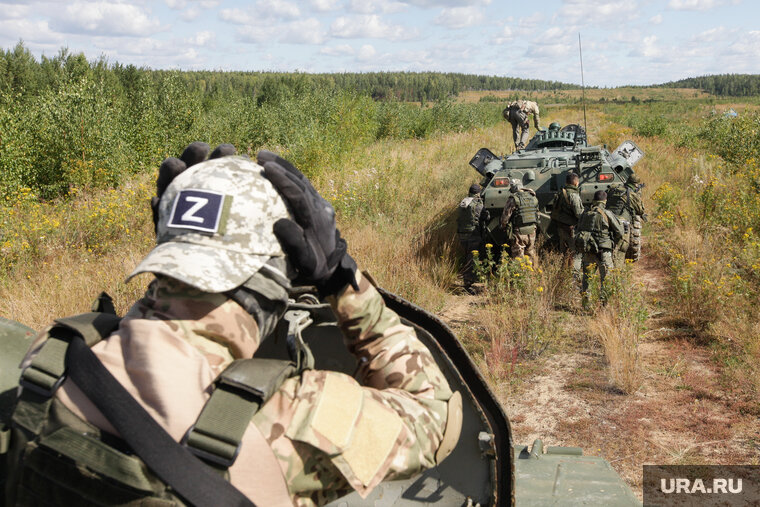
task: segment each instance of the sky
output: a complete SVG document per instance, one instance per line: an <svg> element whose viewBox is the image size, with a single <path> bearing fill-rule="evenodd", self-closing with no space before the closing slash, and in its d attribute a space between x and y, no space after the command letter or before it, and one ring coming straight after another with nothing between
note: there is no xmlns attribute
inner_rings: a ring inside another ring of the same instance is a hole
<svg viewBox="0 0 760 507"><path fill-rule="evenodd" d="M329 72L408 71L454 72L549 80L580 84L579 33L583 56L583 77L586 85L603 87L656 84L701 75L727 73L760 73L760 3L756 0L546 0L535 2L492 0L261 0L246 2L235 0L126 0L12 1L0 0L0 46L8 50L22 40L35 56L55 56L64 47L75 53L83 52L90 60L105 57L109 62L160 69Z"/></svg>

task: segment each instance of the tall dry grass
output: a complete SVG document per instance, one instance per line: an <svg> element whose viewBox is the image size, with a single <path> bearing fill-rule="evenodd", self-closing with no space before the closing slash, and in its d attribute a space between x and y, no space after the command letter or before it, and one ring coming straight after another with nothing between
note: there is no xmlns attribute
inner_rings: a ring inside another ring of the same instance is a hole
<svg viewBox="0 0 760 507"><path fill-rule="evenodd" d="M615 307L602 307L589 322L589 330L600 342L603 348L606 360L609 366L609 374L611 382L619 389L626 394L632 394L640 388L643 380L642 369L639 362L638 347L641 336L640 325L626 318Z"/></svg>

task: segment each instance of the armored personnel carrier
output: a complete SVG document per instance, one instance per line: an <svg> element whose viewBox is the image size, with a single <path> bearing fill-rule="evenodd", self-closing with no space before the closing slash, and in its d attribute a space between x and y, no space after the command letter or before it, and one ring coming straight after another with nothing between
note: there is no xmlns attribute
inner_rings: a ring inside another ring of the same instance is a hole
<svg viewBox="0 0 760 507"><path fill-rule="evenodd" d="M641 505L607 461L599 457L585 456L579 447L546 446L538 439L530 445L514 445L509 421L498 400L452 331L436 317L392 293L379 289L388 307L399 315L404 323L413 327L420 339L430 350L453 390L459 392L462 400L461 427L458 438L451 442L451 453L434 468L407 479L380 483L364 500L355 492L333 502L330 506L495 506L586 505L625 506ZM264 341L255 357L290 359L308 362L309 367L343 372L351 376L357 370L357 359L347 351L331 308L310 294L304 294L290 305L274 336ZM32 330L14 322L0 320L0 396L7 408L16 394L21 373L17 366L31 342ZM0 432L9 424L10 410L1 410ZM3 481L4 456L0 453L0 486Z"/></svg>
<svg viewBox="0 0 760 507"><path fill-rule="evenodd" d="M499 218L510 194L510 182L514 179L521 181L524 187L535 191L539 202L539 229L550 241L556 235L550 220L553 198L564 185L567 176L571 171L580 175L579 192L584 205L590 205L597 190L606 190L613 185L625 183L633 172L633 166L645 155L633 141L625 141L614 151L610 153L605 146L588 146L585 130L578 124L570 124L563 127L555 121L548 129L537 132L525 148L507 156L499 157L486 148L481 148L468 163L484 177L482 185L485 214L481 226L482 242L497 245L505 244L508 238L499 226ZM626 258L638 259L641 246L640 235L642 221L638 218L626 226L630 237Z"/></svg>

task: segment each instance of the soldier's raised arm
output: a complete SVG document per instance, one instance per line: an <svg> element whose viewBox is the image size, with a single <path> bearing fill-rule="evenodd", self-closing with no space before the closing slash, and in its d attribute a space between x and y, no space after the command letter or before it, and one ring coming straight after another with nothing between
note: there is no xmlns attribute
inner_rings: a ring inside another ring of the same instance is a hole
<svg viewBox="0 0 760 507"><path fill-rule="evenodd" d="M356 264L346 251L346 244L335 227L334 211L296 168L274 154L263 152L258 155L265 175L281 193L293 212L294 220L284 219L275 224L274 231L299 276L298 281L314 284L332 306L350 352L359 360L358 381L336 371L306 371L298 382L284 386L284 393L265 408L255 421L264 434L268 434L285 472L289 489L297 504L324 503L355 489L363 498L382 480L405 477L436 464L436 455L446 430L451 390L429 351L417 338L414 329L403 324L397 314L386 307L380 294L356 268ZM276 428L284 421L289 423L282 431Z"/></svg>

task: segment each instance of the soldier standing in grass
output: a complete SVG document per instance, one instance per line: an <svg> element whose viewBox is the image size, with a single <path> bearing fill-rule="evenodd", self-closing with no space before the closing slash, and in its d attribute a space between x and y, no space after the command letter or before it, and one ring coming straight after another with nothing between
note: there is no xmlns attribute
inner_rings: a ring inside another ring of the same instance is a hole
<svg viewBox="0 0 760 507"><path fill-rule="evenodd" d="M536 231L538 220L538 202L535 192L531 189L524 188L519 180L515 179L511 182L510 190L511 192L500 219L500 227L506 231L510 248L510 257L515 258L527 256L533 264L534 268L538 268L538 260L536 252Z"/></svg>
<svg viewBox="0 0 760 507"><path fill-rule="evenodd" d="M640 234L640 229L634 230L635 223L638 219L637 227L640 227L640 223L644 218L645 211L640 191L641 187L640 180L636 174L631 174L624 185L619 184L614 186L609 189L606 205L606 209L614 213L620 220L623 224L626 231L623 239L615 250L613 260L616 265L620 265L624 260L628 248L632 241L640 241ZM639 237L631 237L637 233Z"/></svg>
<svg viewBox="0 0 760 507"><path fill-rule="evenodd" d="M458 237L464 251L463 282L464 288L467 292L472 294L474 290L472 286L477 280L474 271L473 253L479 250L481 242L480 225L480 217L483 210L482 188L478 183L471 185L469 191L469 195L460 201L458 209L457 229Z"/></svg>
<svg viewBox="0 0 760 507"><path fill-rule="evenodd" d="M600 290L601 297L604 301L604 280L609 271L614 269L612 253L617 242L622 239L624 232L622 225L614 213L604 208L607 198L607 193L600 189L594 195L591 207L582 214L575 232L575 239L576 251L582 253L582 284L581 289L585 306L588 300L588 278L591 265L596 265L599 271L601 285Z"/></svg>
<svg viewBox="0 0 760 507"><path fill-rule="evenodd" d="M161 165L155 213L157 244L129 277L148 272L155 276L143 298L136 302L122 320L109 312L87 314L58 322L38 338L25 364L22 386L13 417L5 501L9 505L145 503L211 505L322 505L354 490L365 498L380 481L407 477L437 464L445 452L437 453L445 434L450 437L449 406L460 406L430 352L359 271L337 229L333 209L294 166L270 152L259 152L257 161L231 155L205 161L207 150L197 143L179 159L169 158ZM315 286L335 314L347 346L360 365L355 378L335 371L309 370L293 371L292 363L275 361L291 370L274 371L251 357L285 312L291 282ZM100 382L89 381L85 372L99 372ZM211 419L201 428L202 413ZM135 413L139 420L125 423Z"/></svg>
<svg viewBox="0 0 760 507"><path fill-rule="evenodd" d="M503 111L503 117L511 124L513 135L513 140L516 151L525 148L529 139L529 115L533 115L534 126L537 130L540 129L540 125L539 108L536 102L525 100L519 100L509 103Z"/></svg>
<svg viewBox="0 0 760 507"><path fill-rule="evenodd" d="M561 253L570 255L574 277L579 281L581 275L582 255L576 251L574 239L575 228L584 210L578 187L579 177L578 173L570 172L567 177L565 187L555 196L550 219L555 223L559 239L559 248Z"/></svg>

